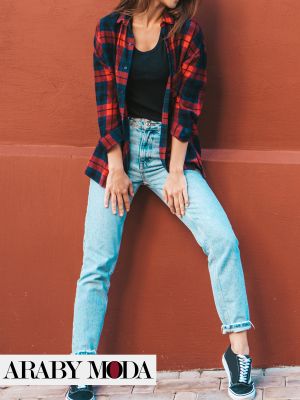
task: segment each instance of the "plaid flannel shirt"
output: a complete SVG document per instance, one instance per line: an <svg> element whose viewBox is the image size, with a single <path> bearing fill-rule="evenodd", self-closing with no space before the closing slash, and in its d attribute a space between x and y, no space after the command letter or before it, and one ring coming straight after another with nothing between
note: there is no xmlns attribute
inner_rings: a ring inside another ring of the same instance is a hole
<svg viewBox="0 0 300 400"><path fill-rule="evenodd" d="M93 60L97 111L100 136L97 144L86 165L85 174L105 188L109 171L107 151L118 142L121 146L124 169L128 173L129 161L129 123L125 99L125 92L135 43L133 34L128 26L129 16L114 11L99 20L95 29ZM160 147L160 158L164 167L169 171L171 141L172 135L183 142L188 142L183 169L199 169L205 179L206 177L202 162L197 122L202 110L207 78L207 63L206 48L203 33L199 24L194 18L187 19L178 34L165 40L168 57L170 71L166 86L162 111ZM165 10L163 16L161 25L164 38L174 23L174 17Z"/></svg>

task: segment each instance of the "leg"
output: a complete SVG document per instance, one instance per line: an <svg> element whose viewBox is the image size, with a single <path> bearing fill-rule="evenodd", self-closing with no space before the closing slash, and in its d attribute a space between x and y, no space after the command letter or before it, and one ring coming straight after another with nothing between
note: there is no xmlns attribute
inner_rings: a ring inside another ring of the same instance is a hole
<svg viewBox="0 0 300 400"><path fill-rule="evenodd" d="M104 208L104 197L105 189L101 187L98 183L90 179L87 210L85 220L85 228L83 246L83 262L81 272L77 284L74 311L72 343L72 354L82 354L87 353L96 354L101 332L103 327L108 300L108 292L110 285L110 277L114 270L118 257L126 214L126 209L123 216L113 215L110 202L108 208ZM139 186L139 182L132 182L135 194Z"/></svg>
<svg viewBox="0 0 300 400"><path fill-rule="evenodd" d="M180 219L190 230L198 243L208 257L208 264L215 304L219 316L222 323L221 330L223 334L230 332L238 332L250 329L253 324L250 320L248 304L245 284L239 249L239 243L226 214L220 203L208 184L199 171L195 170L185 170L184 172L187 180L188 192L190 204L186 211L185 215ZM162 200L162 188L168 172L162 167L152 178L150 183L150 187ZM231 335L233 340L237 335ZM246 337L244 333L242 337Z"/></svg>
<svg viewBox="0 0 300 400"><path fill-rule="evenodd" d="M229 337L231 345L232 350L237 354L249 354L249 347L247 335L247 330L243 330L245 331L235 332L231 332L229 333Z"/></svg>

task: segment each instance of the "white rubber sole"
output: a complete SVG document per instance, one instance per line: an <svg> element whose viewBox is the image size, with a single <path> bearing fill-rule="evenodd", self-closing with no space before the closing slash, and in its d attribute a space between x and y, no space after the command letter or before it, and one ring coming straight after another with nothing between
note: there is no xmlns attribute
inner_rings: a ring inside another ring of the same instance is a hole
<svg viewBox="0 0 300 400"><path fill-rule="evenodd" d="M66 393L65 398L65 400L71 400L68 395L68 393ZM91 400L96 400L95 393Z"/></svg>
<svg viewBox="0 0 300 400"><path fill-rule="evenodd" d="M254 399L256 395L256 391L254 386L253 389L251 392L244 395L237 395L231 391L230 387L229 387L231 384L231 377L228 365L223 353L222 358L222 363L224 368L227 375L228 381L228 394L232 399L237 400L241 400L245 399L249 400L250 399Z"/></svg>

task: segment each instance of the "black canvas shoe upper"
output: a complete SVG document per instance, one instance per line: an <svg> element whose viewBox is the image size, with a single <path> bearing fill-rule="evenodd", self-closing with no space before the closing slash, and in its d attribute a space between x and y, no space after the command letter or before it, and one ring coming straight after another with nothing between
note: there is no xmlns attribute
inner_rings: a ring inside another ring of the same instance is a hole
<svg viewBox="0 0 300 400"><path fill-rule="evenodd" d="M95 400L93 389L91 385L71 385L68 390L66 395L66 399L75 400Z"/></svg>
<svg viewBox="0 0 300 400"><path fill-rule="evenodd" d="M230 388L234 393L239 394L246 394L253 390L254 384L251 378L251 373L252 359L249 355L239 354L234 353L231 348L230 344L224 354L224 357L226 361L230 372L231 380Z"/></svg>

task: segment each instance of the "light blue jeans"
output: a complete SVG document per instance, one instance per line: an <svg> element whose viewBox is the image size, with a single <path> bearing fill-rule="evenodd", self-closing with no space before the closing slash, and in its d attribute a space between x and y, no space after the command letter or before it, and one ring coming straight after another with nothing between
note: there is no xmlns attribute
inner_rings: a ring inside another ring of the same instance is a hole
<svg viewBox="0 0 300 400"><path fill-rule="evenodd" d="M208 265L215 305L222 324L221 333L244 331L254 326L250 320L245 283L239 248L239 243L226 214L220 203L206 181L198 170L184 170L187 182L189 204L183 217L177 217L189 228L197 242L208 257ZM112 213L110 202L108 208L103 207L105 189L90 178L83 245L83 262L81 272L77 284L74 311L72 343L72 354L96 354L107 308L110 279L117 262L125 219L127 214L125 209L122 217ZM137 118L129 117L130 131L130 162L128 175L132 182L135 195L141 184L147 185L163 202L163 194L162 189L168 173L162 164L159 155L159 146L161 122L153 121L143 118Z"/></svg>

